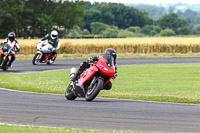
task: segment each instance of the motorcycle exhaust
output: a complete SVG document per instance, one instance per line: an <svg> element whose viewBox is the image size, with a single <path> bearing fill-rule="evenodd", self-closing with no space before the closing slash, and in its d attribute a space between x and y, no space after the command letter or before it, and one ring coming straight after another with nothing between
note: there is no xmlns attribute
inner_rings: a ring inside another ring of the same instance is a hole
<svg viewBox="0 0 200 133"><path fill-rule="evenodd" d="M76 68L74 67L72 67L70 73L70 79L71 81L74 76L76 72Z"/></svg>

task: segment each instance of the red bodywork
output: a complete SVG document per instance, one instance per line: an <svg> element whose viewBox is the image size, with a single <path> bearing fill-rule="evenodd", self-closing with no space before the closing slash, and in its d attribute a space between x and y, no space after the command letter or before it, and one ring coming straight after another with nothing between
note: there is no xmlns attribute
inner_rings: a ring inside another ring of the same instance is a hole
<svg viewBox="0 0 200 133"><path fill-rule="evenodd" d="M109 82L110 80L115 74L115 67L113 66L109 67L108 65L102 56L100 56L98 61L97 64L91 64L90 67L91 68L89 68L83 72L83 73L79 79L79 84L82 88L83 86L83 84L91 78L96 72L100 71L100 75L103 77L109 77L107 81L104 83L103 87L107 84L108 80Z"/></svg>
<svg viewBox="0 0 200 133"><path fill-rule="evenodd" d="M47 59L47 58L51 56L51 53L47 54L45 54L40 61L40 63L41 63Z"/></svg>
<svg viewBox="0 0 200 133"><path fill-rule="evenodd" d="M0 51L0 55L3 54L3 50L1 48Z"/></svg>
<svg viewBox="0 0 200 133"><path fill-rule="evenodd" d="M3 49L0 49L0 56L2 54L6 55L7 53L8 52L4 52ZM16 55L14 54L16 53L12 54L12 55ZM11 53L8 54L11 55Z"/></svg>

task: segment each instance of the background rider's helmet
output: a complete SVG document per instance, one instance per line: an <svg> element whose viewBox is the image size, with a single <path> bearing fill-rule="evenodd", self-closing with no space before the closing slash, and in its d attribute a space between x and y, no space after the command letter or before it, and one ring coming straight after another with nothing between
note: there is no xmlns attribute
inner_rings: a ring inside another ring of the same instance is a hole
<svg viewBox="0 0 200 133"><path fill-rule="evenodd" d="M51 33L51 38L53 39L57 39L58 35L58 32L55 30L54 29Z"/></svg>
<svg viewBox="0 0 200 133"><path fill-rule="evenodd" d="M11 42L15 40L15 33L14 32L10 32L8 35L8 38Z"/></svg>
<svg viewBox="0 0 200 133"><path fill-rule="evenodd" d="M113 56L115 62L116 60L117 54L115 50L111 48L107 48L105 51L106 56L107 55L109 55Z"/></svg>

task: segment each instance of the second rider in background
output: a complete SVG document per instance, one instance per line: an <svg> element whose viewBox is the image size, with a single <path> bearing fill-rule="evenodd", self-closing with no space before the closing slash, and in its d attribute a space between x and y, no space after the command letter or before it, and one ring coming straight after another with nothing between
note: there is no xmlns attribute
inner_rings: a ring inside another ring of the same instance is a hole
<svg viewBox="0 0 200 133"><path fill-rule="evenodd" d="M50 33L52 34L47 34L46 36L42 38L40 42L38 44L37 48L46 47L48 48L46 49L50 49L52 54L49 58L51 59L56 53L56 49L57 50L60 48L61 44L59 41L58 36L58 32L55 30L54 30ZM46 41L46 39L48 43L45 45L44 44L43 42ZM43 44L44 46L42 46Z"/></svg>
<svg viewBox="0 0 200 133"><path fill-rule="evenodd" d="M14 32L10 32L8 35L8 39L7 37L1 44L2 46L6 44L9 44L11 47L12 48L11 53L11 60L8 65L10 67L12 67L12 65L16 57L15 56L16 52L19 52L20 48L17 39L16 41L16 36ZM3 60L4 55L2 54L0 58L0 66Z"/></svg>

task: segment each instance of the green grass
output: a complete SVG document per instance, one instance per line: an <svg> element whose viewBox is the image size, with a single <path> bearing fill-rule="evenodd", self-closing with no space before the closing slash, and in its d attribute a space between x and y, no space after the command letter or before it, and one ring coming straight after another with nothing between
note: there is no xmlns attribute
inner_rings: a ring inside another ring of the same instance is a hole
<svg viewBox="0 0 200 133"><path fill-rule="evenodd" d="M147 132L131 131L110 131L94 130L89 130L79 129L63 128L53 128L47 127L31 126L23 126L13 125L9 125L3 124L5 125L0 125L0 133L154 133L152 132Z"/></svg>
<svg viewBox="0 0 200 133"><path fill-rule="evenodd" d="M113 87L110 91L102 90L99 96L104 97L120 98L131 99L143 100L156 101L168 102L189 103L200 104L200 64L196 63L197 64L154 64L136 65L118 66L118 76L113 82ZM70 70L58 70L60 71L40 72L30 73L16 74L12 73L6 74L1 74L0 79L0 87L29 91L40 92L55 93L64 94L66 88L69 83L69 76Z"/></svg>

